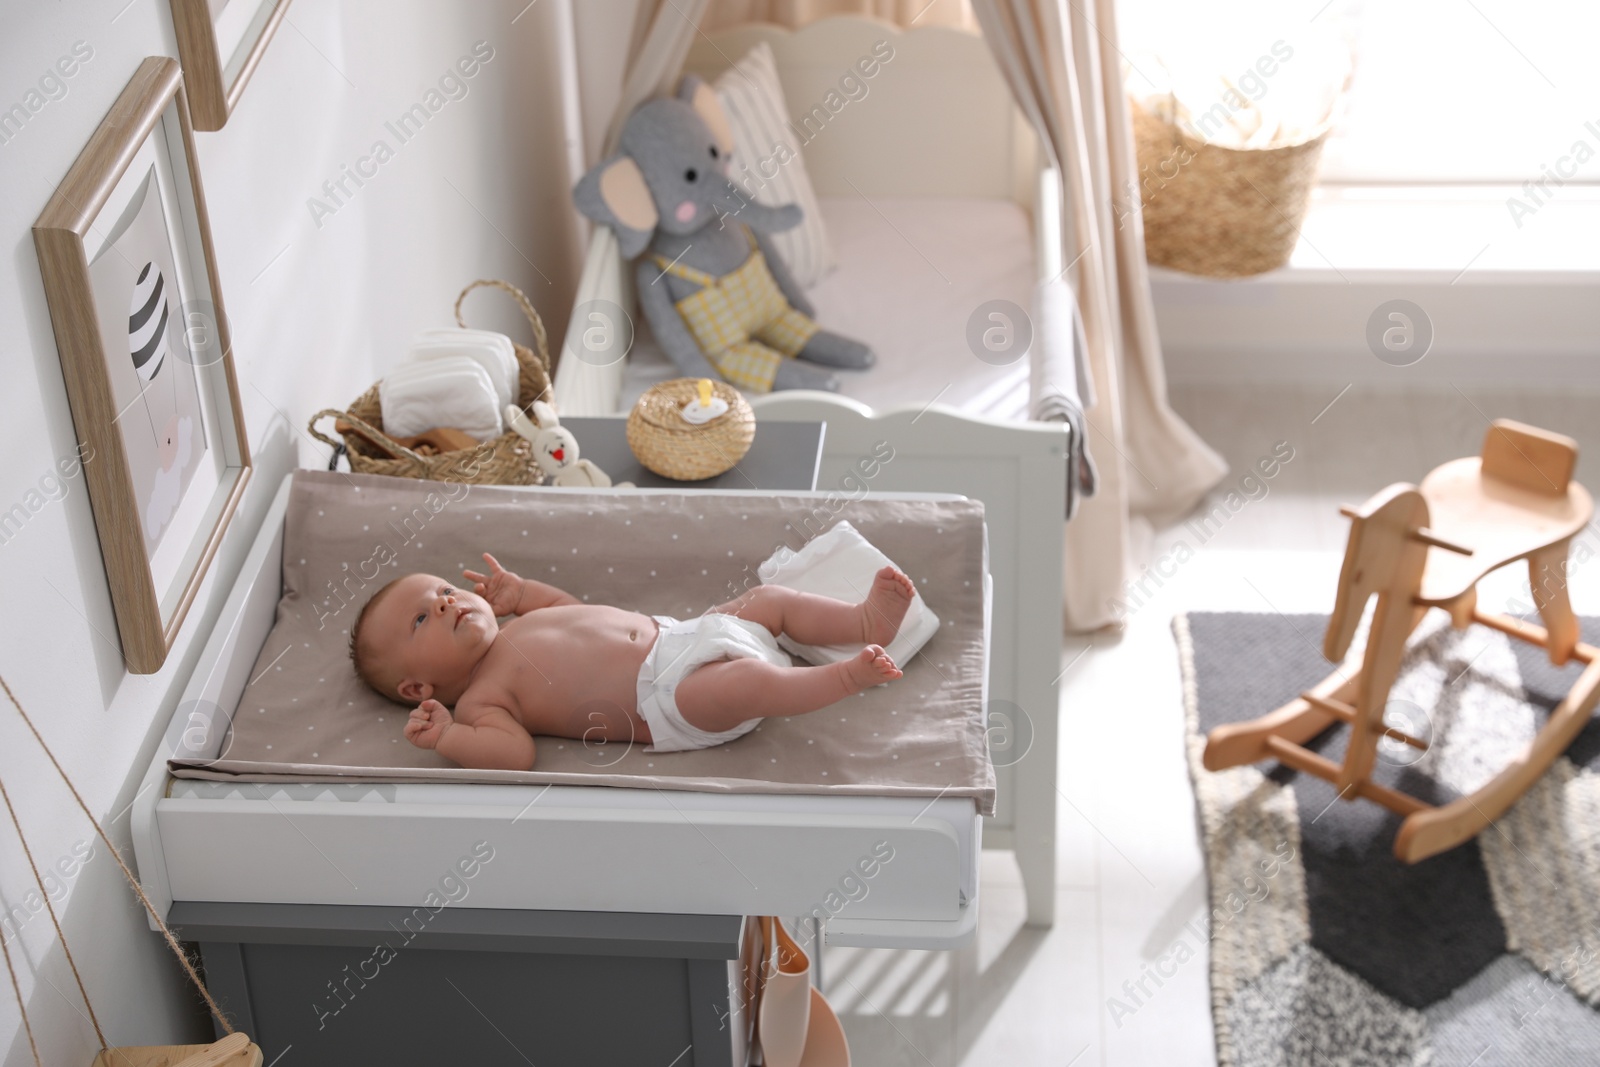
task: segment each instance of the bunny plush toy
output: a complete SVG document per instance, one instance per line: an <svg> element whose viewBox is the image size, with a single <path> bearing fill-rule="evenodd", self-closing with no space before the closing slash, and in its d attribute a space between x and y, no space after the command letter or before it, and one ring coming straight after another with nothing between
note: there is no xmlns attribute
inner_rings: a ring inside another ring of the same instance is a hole
<svg viewBox="0 0 1600 1067"><path fill-rule="evenodd" d="M509 405L505 413L508 426L532 444L537 464L549 479L549 484L562 487L604 488L613 486L611 478L593 462L580 458L577 440L570 431L562 427L554 408L542 401L535 401L531 407L531 418L515 405ZM632 488L631 483L619 483L616 488Z"/></svg>
<svg viewBox="0 0 1600 1067"><path fill-rule="evenodd" d="M574 201L581 212L615 231L623 257L640 256L635 275L640 304L657 340L684 377L721 378L754 394L780 389L839 389L836 369L866 369L876 358L863 343L821 329L812 317L813 307L765 235L800 224L800 209L796 205L766 206L750 200L726 174L733 146L729 123L712 88L692 75L684 78L677 96L653 99L636 108L625 123L617 154L596 165L574 187Z"/></svg>

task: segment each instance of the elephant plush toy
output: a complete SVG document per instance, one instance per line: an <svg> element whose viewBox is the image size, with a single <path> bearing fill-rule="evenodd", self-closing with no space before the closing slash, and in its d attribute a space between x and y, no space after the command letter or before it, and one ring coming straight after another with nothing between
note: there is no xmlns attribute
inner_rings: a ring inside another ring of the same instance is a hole
<svg viewBox="0 0 1600 1067"><path fill-rule="evenodd" d="M638 299L658 341L684 377L720 377L752 393L781 389L839 389L835 368L866 369L876 358L864 344L821 329L812 319L813 308L765 235L798 226L802 215L797 205L765 206L750 200L726 175L733 146L729 123L711 87L692 75L684 78L676 98L656 98L639 106L626 121L617 154L593 167L574 187L575 205L588 217L613 228L626 259L649 250L636 267Z"/></svg>

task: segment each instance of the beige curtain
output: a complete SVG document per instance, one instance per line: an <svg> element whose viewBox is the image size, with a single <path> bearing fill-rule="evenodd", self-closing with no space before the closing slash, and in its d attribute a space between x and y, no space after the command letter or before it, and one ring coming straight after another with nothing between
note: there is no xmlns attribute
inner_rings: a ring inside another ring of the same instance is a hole
<svg viewBox="0 0 1600 1067"><path fill-rule="evenodd" d="M604 158L615 152L624 123L637 106L654 96L674 93L685 60L711 0L640 0L630 40L628 64L622 91L600 158ZM597 232L611 233L607 227L597 227Z"/></svg>
<svg viewBox="0 0 1600 1067"><path fill-rule="evenodd" d="M1085 333L1087 370L1095 401L1087 413L1089 446L1100 469L1097 495L1085 500L1067 529L1064 615L1070 629L1092 629L1117 621L1132 554L1130 532L1136 522L1167 524L1187 513L1226 473L1226 464L1170 409L1136 201L1119 224L1112 209L1115 192L1136 187L1134 149L1123 87L1112 0L971 0L977 20L1024 113L1029 117L1062 175L1063 264L1073 264L1068 271Z"/></svg>
<svg viewBox="0 0 1600 1067"><path fill-rule="evenodd" d="M768 22L795 28L825 17L845 14L874 16L903 27L935 25L976 28L971 0L712 0L702 26L708 33L746 22Z"/></svg>

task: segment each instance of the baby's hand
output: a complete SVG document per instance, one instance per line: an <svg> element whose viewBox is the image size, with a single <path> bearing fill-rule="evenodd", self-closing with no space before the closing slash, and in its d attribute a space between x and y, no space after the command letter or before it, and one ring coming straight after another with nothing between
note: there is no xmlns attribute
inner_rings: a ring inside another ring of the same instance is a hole
<svg viewBox="0 0 1600 1067"><path fill-rule="evenodd" d="M406 739L419 748L431 750L436 748L444 733L454 721L450 711L436 700L428 699L412 711L404 730Z"/></svg>
<svg viewBox="0 0 1600 1067"><path fill-rule="evenodd" d="M464 577L475 583L473 591L486 599L497 616L514 615L520 605L523 589L523 580L517 575L504 569L492 555L484 552L483 557L491 571L486 575L468 569L463 572Z"/></svg>

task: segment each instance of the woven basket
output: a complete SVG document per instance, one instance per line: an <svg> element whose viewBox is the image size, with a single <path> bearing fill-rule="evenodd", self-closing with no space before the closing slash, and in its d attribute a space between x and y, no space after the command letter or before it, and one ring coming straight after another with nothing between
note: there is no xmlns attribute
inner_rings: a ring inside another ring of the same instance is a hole
<svg viewBox="0 0 1600 1067"><path fill-rule="evenodd" d="M542 483L543 477L535 461L530 442L511 431L474 448L423 456L384 434L378 384L374 385L344 411L325 409L312 418L309 431L315 438L335 448L340 444L317 430L317 423L331 415L344 425L339 427L352 471L408 478L475 484L530 485ZM482 285L498 288L514 297L532 327L538 353L514 342L515 353L520 369L518 404L525 409L538 399L550 400L550 363L546 331L539 315L519 288L499 280L476 280L462 291L455 304L456 322L466 329L461 307L468 293Z"/></svg>
<svg viewBox="0 0 1600 1067"><path fill-rule="evenodd" d="M1292 144L1250 150L1211 144L1151 113L1130 98L1138 160L1147 261L1189 273L1215 277L1243 277L1277 269L1288 262L1296 244L1314 183L1321 152L1332 126L1326 123L1311 137Z"/></svg>
<svg viewBox="0 0 1600 1067"><path fill-rule="evenodd" d="M627 418L626 433L629 446L642 465L656 474L676 480L693 481L714 477L734 467L749 451L756 429L754 413L738 390L724 381L712 381L713 395L727 401L730 410L705 424L692 424L680 416L681 408L697 398L700 379L680 378L656 384L643 394Z"/></svg>

